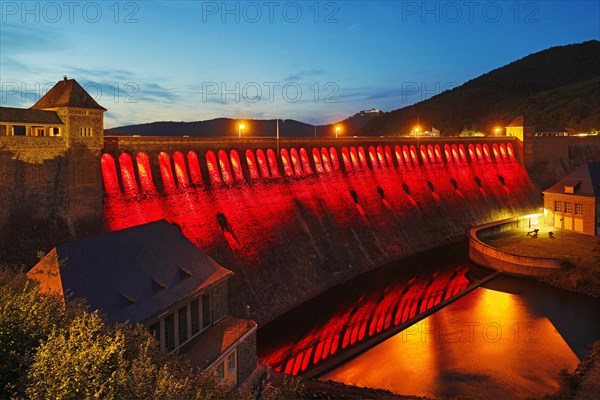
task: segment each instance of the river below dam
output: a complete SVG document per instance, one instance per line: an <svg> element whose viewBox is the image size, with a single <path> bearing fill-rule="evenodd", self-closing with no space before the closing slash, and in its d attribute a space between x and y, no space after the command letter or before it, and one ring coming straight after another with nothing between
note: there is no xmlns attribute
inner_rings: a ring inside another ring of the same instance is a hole
<svg viewBox="0 0 600 400"><path fill-rule="evenodd" d="M386 389L399 394L433 397L514 398L541 397L558 389L560 369L573 370L590 349L592 343L600 338L600 300L563 291L535 281L499 275L469 293L465 288L474 277L481 278L492 273L469 262L464 244L411 257L360 276L337 286L286 314L259 330L258 347L260 358L276 370L293 375L301 375L328 364L320 378L357 386ZM435 304L445 305L444 301L451 302L436 312Z"/></svg>

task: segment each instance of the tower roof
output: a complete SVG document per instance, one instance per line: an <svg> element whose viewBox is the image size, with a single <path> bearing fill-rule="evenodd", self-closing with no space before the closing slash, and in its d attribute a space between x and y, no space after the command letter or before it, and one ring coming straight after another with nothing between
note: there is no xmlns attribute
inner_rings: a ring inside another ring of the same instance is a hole
<svg viewBox="0 0 600 400"><path fill-rule="evenodd" d="M63 80L58 82L36 103L30 109L42 109L66 107L75 107L101 110L106 111L106 109L98 104L75 79L69 79L65 76Z"/></svg>
<svg viewBox="0 0 600 400"><path fill-rule="evenodd" d="M534 124L530 121L523 115L519 115L511 121L509 125L506 126L509 127L528 126L534 126Z"/></svg>

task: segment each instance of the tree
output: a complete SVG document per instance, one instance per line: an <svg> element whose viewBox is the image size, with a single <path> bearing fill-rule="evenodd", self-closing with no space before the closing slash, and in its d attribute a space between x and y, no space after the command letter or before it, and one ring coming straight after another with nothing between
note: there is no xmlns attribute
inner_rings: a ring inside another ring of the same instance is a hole
<svg viewBox="0 0 600 400"><path fill-rule="evenodd" d="M53 330L67 324L76 315L84 311L81 303L71 303L67 309L62 300L56 296L43 295L36 284L26 278L25 274L16 272L4 264L0 268L0 361L0 398L17 397L23 397L26 384L27 371L32 362L36 350L40 343L44 341Z"/></svg>

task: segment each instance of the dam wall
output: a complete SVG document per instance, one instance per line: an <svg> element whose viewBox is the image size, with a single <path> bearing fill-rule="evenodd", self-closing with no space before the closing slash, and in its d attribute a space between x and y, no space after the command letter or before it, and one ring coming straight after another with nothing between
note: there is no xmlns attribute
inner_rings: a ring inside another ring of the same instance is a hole
<svg viewBox="0 0 600 400"><path fill-rule="evenodd" d="M116 230L164 218L177 225L188 238L218 262L236 273L231 282L230 310L233 314L246 315L263 324L321 292L362 273L407 256L466 239L466 230L472 226L538 210L542 200L519 159L514 138L418 138L270 139L264 138L227 139L107 137L101 165L105 193L104 208L104 230Z"/></svg>

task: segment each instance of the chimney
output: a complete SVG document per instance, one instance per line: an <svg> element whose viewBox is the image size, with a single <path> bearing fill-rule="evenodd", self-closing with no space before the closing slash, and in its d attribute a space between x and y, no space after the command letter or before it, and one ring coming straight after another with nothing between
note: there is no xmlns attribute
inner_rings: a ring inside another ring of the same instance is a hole
<svg viewBox="0 0 600 400"><path fill-rule="evenodd" d="M67 76L65 74L64 76L64 82L68 81L67 80Z"/></svg>

